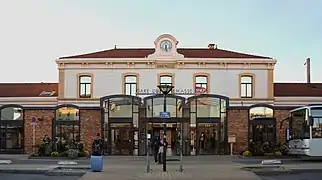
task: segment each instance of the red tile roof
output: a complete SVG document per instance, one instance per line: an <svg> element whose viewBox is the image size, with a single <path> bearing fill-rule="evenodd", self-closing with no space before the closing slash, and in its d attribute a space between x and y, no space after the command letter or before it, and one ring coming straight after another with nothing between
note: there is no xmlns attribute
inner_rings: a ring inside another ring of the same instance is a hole
<svg viewBox="0 0 322 180"><path fill-rule="evenodd" d="M0 97L39 97L40 93L44 91L56 91L56 93L52 96L57 96L58 88L58 83L0 83Z"/></svg>
<svg viewBox="0 0 322 180"><path fill-rule="evenodd" d="M267 57L247 54L236 52L225 50L219 49L197 48L198 49L188 48L181 48L177 49L178 53L182 54L187 58L257 58L272 59L269 57ZM61 57L60 59L76 58L144 58L151 54L155 52L155 48L144 48L140 49L113 49L102 51L85 54L65 57Z"/></svg>
<svg viewBox="0 0 322 180"><path fill-rule="evenodd" d="M282 97L280 96L289 97L301 97L299 96L305 97L309 97L309 96L313 97L317 97L322 96L322 83L309 83L311 84L303 83L274 83L274 96L277 97Z"/></svg>
<svg viewBox="0 0 322 180"><path fill-rule="evenodd" d="M0 83L0 97L39 97L39 94L43 91L57 91L53 96L57 96L58 92L58 83ZM311 97L309 96L316 97L322 97L322 83L313 83L309 84L305 83L274 83L274 96L277 97Z"/></svg>

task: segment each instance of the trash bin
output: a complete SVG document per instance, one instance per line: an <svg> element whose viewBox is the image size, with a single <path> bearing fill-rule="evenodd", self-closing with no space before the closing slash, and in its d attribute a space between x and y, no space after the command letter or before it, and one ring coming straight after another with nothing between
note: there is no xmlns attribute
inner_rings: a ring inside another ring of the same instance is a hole
<svg viewBox="0 0 322 180"><path fill-rule="evenodd" d="M103 156L94 156L92 155L90 160L91 162L91 168L92 172L101 172L103 168Z"/></svg>

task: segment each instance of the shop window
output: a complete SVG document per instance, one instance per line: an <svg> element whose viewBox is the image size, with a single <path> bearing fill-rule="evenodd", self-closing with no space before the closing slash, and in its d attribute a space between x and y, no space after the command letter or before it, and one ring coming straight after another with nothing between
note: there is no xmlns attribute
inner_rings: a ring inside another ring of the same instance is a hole
<svg viewBox="0 0 322 180"><path fill-rule="evenodd" d="M243 98L252 98L254 94L254 86L253 82L254 80L254 76L252 75L241 75L240 78L240 97Z"/></svg>
<svg viewBox="0 0 322 180"><path fill-rule="evenodd" d="M59 149L63 149L64 145L68 144L72 142L79 142L80 140L80 122L79 109L72 107L62 107L56 110L56 118L54 123L55 125L54 137L54 141L58 143L59 144L57 148Z"/></svg>
<svg viewBox="0 0 322 180"><path fill-rule="evenodd" d="M79 98L92 98L92 76L90 75L80 75L79 78Z"/></svg>
<svg viewBox="0 0 322 180"><path fill-rule="evenodd" d="M125 88L124 92L126 96L127 95L136 96L136 92L138 88L137 85L137 81L138 77L135 75L126 75L124 78L124 84L125 82L124 86Z"/></svg>
<svg viewBox="0 0 322 180"><path fill-rule="evenodd" d="M268 107L263 106L261 107L254 107L249 110L249 114L250 120L259 119L268 118L272 118L274 117L273 113L273 109Z"/></svg>

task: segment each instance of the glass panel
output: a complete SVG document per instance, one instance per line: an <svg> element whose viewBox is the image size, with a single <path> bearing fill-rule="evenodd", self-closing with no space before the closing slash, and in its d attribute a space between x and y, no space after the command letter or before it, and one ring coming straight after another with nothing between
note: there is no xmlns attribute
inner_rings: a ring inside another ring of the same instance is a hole
<svg viewBox="0 0 322 180"><path fill-rule="evenodd" d="M219 102L220 104L220 99L216 98L207 97L205 98L198 98L197 101L197 117L220 117L220 107Z"/></svg>
<svg viewBox="0 0 322 180"><path fill-rule="evenodd" d="M246 96L248 97L252 97L252 84L247 84L246 87L247 87L246 90Z"/></svg>
<svg viewBox="0 0 322 180"><path fill-rule="evenodd" d="M80 83L91 83L91 76L81 76L80 79Z"/></svg>
<svg viewBox="0 0 322 180"><path fill-rule="evenodd" d="M136 83L137 81L137 77L135 76L126 76L125 79L125 83Z"/></svg>
<svg viewBox="0 0 322 180"><path fill-rule="evenodd" d="M250 76L242 76L241 79L241 83L252 83L252 77Z"/></svg>
<svg viewBox="0 0 322 180"><path fill-rule="evenodd" d="M79 109L78 109L71 107L63 107L56 110L56 120L79 120Z"/></svg>
<svg viewBox="0 0 322 180"><path fill-rule="evenodd" d="M138 113L134 113L133 116L133 124L134 128L137 128L139 125L139 120Z"/></svg>
<svg viewBox="0 0 322 180"><path fill-rule="evenodd" d="M268 107L253 107L255 108L251 108L249 112L250 114L250 120L252 120L258 118L271 118L275 115L272 114L274 113L273 109L272 109Z"/></svg>
<svg viewBox="0 0 322 180"><path fill-rule="evenodd" d="M196 112L197 107L196 102L198 100L194 99L190 101L190 112Z"/></svg>
<svg viewBox="0 0 322 180"><path fill-rule="evenodd" d="M198 149L197 149L199 154L219 154L221 136L220 131L220 124L214 123L215 124L205 123L199 123L197 128L198 136L197 134L198 145Z"/></svg>
<svg viewBox="0 0 322 180"><path fill-rule="evenodd" d="M247 88L246 84L241 84L241 90L240 94L241 92L240 96L243 97L247 97Z"/></svg>
<svg viewBox="0 0 322 180"><path fill-rule="evenodd" d="M80 140L80 135L79 137L80 129L78 125L56 125L56 137L57 142L60 142L61 144L65 144L70 142L73 141L79 142ZM60 147L63 148L65 147Z"/></svg>
<svg viewBox="0 0 322 180"><path fill-rule="evenodd" d="M109 116L107 112L105 112L104 115L104 123L108 123Z"/></svg>
<svg viewBox="0 0 322 180"><path fill-rule="evenodd" d="M196 84L201 83L202 83L206 84L207 82L207 77L205 76L197 76L195 80L196 80Z"/></svg>
<svg viewBox="0 0 322 180"><path fill-rule="evenodd" d="M111 150L111 154L115 154L124 155L124 154L131 155L133 152L133 131L131 127L131 124L116 124L112 123L114 124L110 124L111 128L111 145L112 149Z"/></svg>
<svg viewBox="0 0 322 180"><path fill-rule="evenodd" d="M310 138L309 126L308 125L306 121L306 109L301 109L303 110L296 111L292 113L292 119L290 125L291 123L291 139L293 138L297 139L302 138L302 139L306 139Z"/></svg>
<svg viewBox="0 0 322 180"><path fill-rule="evenodd" d="M164 83L172 83L172 77L170 76L161 76L160 78L160 82L161 84Z"/></svg>
<svg viewBox="0 0 322 180"><path fill-rule="evenodd" d="M312 137L315 138L322 138L322 118L313 118L313 122L312 133Z"/></svg>
<svg viewBox="0 0 322 180"><path fill-rule="evenodd" d="M126 84L125 87L125 91L126 95L131 95L131 84Z"/></svg>
<svg viewBox="0 0 322 180"><path fill-rule="evenodd" d="M5 108L1 110L1 120L23 120L23 109L21 108L11 107L7 107L9 108Z"/></svg>
<svg viewBox="0 0 322 180"><path fill-rule="evenodd" d="M322 117L322 109L320 108L311 108L311 116L316 117Z"/></svg>
<svg viewBox="0 0 322 180"><path fill-rule="evenodd" d="M227 101L223 99L220 99L221 103L221 112L226 112L227 110Z"/></svg>
<svg viewBox="0 0 322 180"><path fill-rule="evenodd" d="M23 134L23 130L22 126L11 125L7 125L7 128L5 134L5 145L6 149L17 149L22 148Z"/></svg>
<svg viewBox="0 0 322 180"><path fill-rule="evenodd" d="M112 98L114 99L110 99L110 101L109 106L110 104L109 111L109 117L132 117L132 99L130 98Z"/></svg>
<svg viewBox="0 0 322 180"><path fill-rule="evenodd" d="M190 113L191 117L190 115L190 123L195 126L196 124L196 113Z"/></svg>
<svg viewBox="0 0 322 180"><path fill-rule="evenodd" d="M154 98L153 101L153 117L160 117L160 112L163 112L164 98L162 97L158 98ZM167 112L170 112L170 116L172 117L176 117L177 106L177 102L176 98L168 97L167 96L166 103L166 108ZM181 115L182 117L182 114Z"/></svg>
<svg viewBox="0 0 322 180"><path fill-rule="evenodd" d="M152 117L153 113L152 108L153 110L152 103L152 99L150 99L146 101L146 117Z"/></svg>

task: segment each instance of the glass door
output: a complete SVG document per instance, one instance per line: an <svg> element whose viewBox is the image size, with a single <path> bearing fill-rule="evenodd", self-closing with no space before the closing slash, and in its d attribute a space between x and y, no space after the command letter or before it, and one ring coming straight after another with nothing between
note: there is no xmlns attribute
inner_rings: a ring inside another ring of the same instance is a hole
<svg viewBox="0 0 322 180"><path fill-rule="evenodd" d="M208 155L219 154L220 146L221 133L220 130L220 124L218 123L198 123L197 126L197 153L201 155Z"/></svg>
<svg viewBox="0 0 322 180"><path fill-rule="evenodd" d="M110 149L111 147L110 154L113 155L133 155L133 145L134 147L133 138L134 138L132 124L128 123L111 123L110 126Z"/></svg>
<svg viewBox="0 0 322 180"><path fill-rule="evenodd" d="M0 128L0 153L22 153L23 151L23 129L21 125L1 125Z"/></svg>
<svg viewBox="0 0 322 180"><path fill-rule="evenodd" d="M274 145L275 141L275 126L271 124L252 124L254 125L250 125L250 132L249 130L250 136L250 149L253 153L255 155L264 155L264 153L271 151L271 150Z"/></svg>

